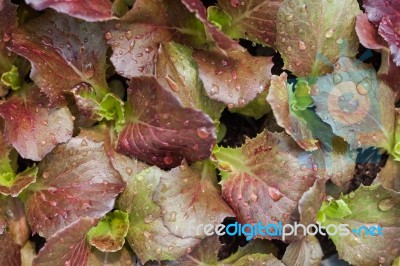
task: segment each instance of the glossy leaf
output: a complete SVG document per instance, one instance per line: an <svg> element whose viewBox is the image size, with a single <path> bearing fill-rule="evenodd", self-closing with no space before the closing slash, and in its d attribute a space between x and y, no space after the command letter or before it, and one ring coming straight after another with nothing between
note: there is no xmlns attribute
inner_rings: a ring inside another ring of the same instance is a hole
<svg viewBox="0 0 400 266"><path fill-rule="evenodd" d="M34 233L38 233L43 236L47 237L74 222L81 217L85 216L93 218L99 218L103 216L113 208L116 196L123 190L124 185L118 172L112 167L109 159L103 147L104 143L95 142L87 138L81 137L75 137L65 144L57 146L39 165L39 177L27 200L27 211L28 219Z"/></svg>
<svg viewBox="0 0 400 266"><path fill-rule="evenodd" d="M355 30L355 18L360 12L358 2L345 0L333 1L326 0L310 2L305 0L292 0L285 1L279 9L277 21L277 36L276 47L281 53L285 64L285 68L291 71L297 76L314 78L319 75L329 73L333 68L334 62L340 57L347 56L351 57L356 55L358 51L358 41Z"/></svg>
<svg viewBox="0 0 400 266"><path fill-rule="evenodd" d="M200 110L208 114L213 120L217 121L226 105L211 99L205 95L204 89L201 81L199 77L198 65L192 58L192 52L188 47L172 42L170 42L160 46L157 57L156 70L157 81L165 88L169 88L171 93L175 95L180 101L184 107L189 107Z"/></svg>
<svg viewBox="0 0 400 266"><path fill-rule="evenodd" d="M64 13L77 18L91 22L109 20L114 18L112 15L112 3L108 0L86 0L76 1L60 0L56 1L48 0L27 0L26 2L34 8L38 10L43 10L47 8L51 8L61 13Z"/></svg>
<svg viewBox="0 0 400 266"><path fill-rule="evenodd" d="M194 236L194 229L194 225L213 223L222 223L225 217L235 217L234 213L220 196L220 191L214 186L217 182L215 170L210 162L205 162L201 163L197 163L189 167L185 163L180 166L165 173L161 176L159 185L156 190L153 199L156 204L158 204L165 213L163 217L163 222L170 232L177 236L184 238ZM207 237L203 232L199 235L194 237L201 238Z"/></svg>
<svg viewBox="0 0 400 266"><path fill-rule="evenodd" d="M396 162L393 157L389 157L385 165L378 174L377 178L374 181L374 183L381 183L383 187L387 188L388 189L392 189L396 191L400 191L400 162Z"/></svg>
<svg viewBox="0 0 400 266"><path fill-rule="evenodd" d="M323 258L323 253L320 245L318 239L314 236L307 236L300 240L293 242L288 246L282 259L282 262L286 265L300 266L303 265L317 266L321 264L322 256Z"/></svg>
<svg viewBox="0 0 400 266"><path fill-rule="evenodd" d="M179 259L179 265L185 266L200 265L204 264L209 265L218 265L218 252L222 245L219 240L217 235L213 235L202 240L200 244L192 251Z"/></svg>
<svg viewBox="0 0 400 266"><path fill-rule="evenodd" d="M210 98L223 102L230 108L237 107L243 107L254 99L267 88L271 78L272 58L268 57L253 57L248 52L234 51L230 52L226 55L216 52L195 51L192 55L199 66L200 77L203 82L205 90Z"/></svg>
<svg viewBox="0 0 400 266"><path fill-rule="evenodd" d="M116 210L115 212L109 213L102 219L99 222L95 227L91 228L87 235L89 243L97 248L101 251L106 252L114 252L122 249L125 241L125 237L128 231L129 223L128 214L122 211Z"/></svg>
<svg viewBox="0 0 400 266"><path fill-rule="evenodd" d="M44 247L39 252L37 256L33 261L34 266L42 265L44 266L81 265L87 265L88 256L90 247L86 240L86 234L88 230L96 224L96 221L85 217L84 218L80 218L73 223L52 235L47 241Z"/></svg>
<svg viewBox="0 0 400 266"><path fill-rule="evenodd" d="M184 158L190 163L208 158L216 139L215 129L212 121L209 116L199 111L189 108L183 108L176 98L153 78L147 78L144 77L132 79L128 91L128 102L125 110L125 114L127 122L119 137L117 149L118 151L164 168L169 168L179 165Z"/></svg>
<svg viewBox="0 0 400 266"><path fill-rule="evenodd" d="M321 209L322 215L320 221L323 226L331 224L337 225L341 223L348 224L348 229L353 231L346 235L342 236L338 234L330 236L334 243L339 253L340 258L344 259L354 265L377 265L381 264L390 265L393 260L398 256L399 239L400 231L398 220L400 210L399 206L400 198L399 192L386 189L379 185L367 187L362 186L355 191L341 197L337 200L332 200L329 204L337 207L333 208ZM359 234L357 230L363 225L370 226L380 226L382 235L379 235L379 231L375 229L376 236L369 236L364 233Z"/></svg>
<svg viewBox="0 0 400 266"><path fill-rule="evenodd" d="M295 96L293 92L293 86L287 83L287 73L283 73L279 76L272 75L271 84L267 98L267 100L270 104L276 118L278 125L285 129L286 133L292 136L297 143L304 149L309 151L318 149L317 142L318 142L314 137L312 132L304 118L296 114L290 103L295 100Z"/></svg>
<svg viewBox="0 0 400 266"><path fill-rule="evenodd" d="M175 260L182 256L189 250L200 243L200 239L189 237L184 238L176 236L170 232L163 222L163 214L161 208L152 200L154 192L157 187L164 172L157 167L153 166L132 177L128 183L126 189L122 194L118 201L119 209L129 213L129 220L130 224L127 236L127 240L135 252L142 263L144 263L149 260Z"/></svg>
<svg viewBox="0 0 400 266"><path fill-rule="evenodd" d="M240 223L254 223L259 222L263 224L274 223L280 220L283 224L293 222L298 219L297 209L300 198L313 184L317 174L311 154L303 153L296 143L287 136L281 133L271 133L264 131L255 138L249 140L240 148L219 148L214 152L219 168L223 173L222 188L223 196L234 211Z"/></svg>
<svg viewBox="0 0 400 266"><path fill-rule="evenodd" d="M73 125L73 119L71 114L67 107L57 108L49 108L43 105L43 103L35 99L25 99L15 96L0 104L0 116L4 119L5 123L4 132L5 138L18 152L22 157L30 160L39 161L58 144L68 141L72 137Z"/></svg>
<svg viewBox="0 0 400 266"><path fill-rule="evenodd" d="M215 26L207 20L206 9L201 1L202 0L181 0L188 10L195 13L197 18L203 23L207 33L212 37L216 44L222 51L237 50L243 50L243 48L236 42L231 39L223 33Z"/></svg>
<svg viewBox="0 0 400 266"><path fill-rule="evenodd" d="M274 47L276 39L276 24L277 14L280 6L283 2L283 0L271 0L241 1L218 0L218 6L232 18L228 27L222 27L223 31L233 38L240 38L249 40L255 43L259 43L263 45Z"/></svg>
<svg viewBox="0 0 400 266"><path fill-rule="evenodd" d="M205 163L203 164L195 164L190 167L184 164L167 172L161 170L154 166L141 172L133 177L128 184L127 188L121 196L118 202L118 206L129 214L130 225L127 237L128 241L142 262L150 260L174 260L192 251L206 236L202 233L198 234L196 230L197 226L203 224L211 224L215 225L221 223L225 217L234 215L230 209L222 199L219 192L213 183L216 177L211 164Z"/></svg>
<svg viewBox="0 0 400 266"><path fill-rule="evenodd" d="M378 33L377 29L374 25L374 24L369 21L368 18L367 14L363 13L363 14L358 15L356 19L356 31L359 38L361 44L365 47L371 49L381 49L385 48L385 44L383 39L382 38Z"/></svg>
<svg viewBox="0 0 400 266"><path fill-rule="evenodd" d="M377 79L375 70L371 67L355 59L345 58L341 58L336 64L336 68L334 72L318 79L312 96L314 100L317 114L321 117L323 121L331 126L334 133L343 138L349 143L351 148L375 146L384 148L391 152L393 144L394 120L394 96L392 91L382 82Z"/></svg>
<svg viewBox="0 0 400 266"><path fill-rule="evenodd" d="M12 173L14 172L9 172L4 174L2 173L0 177L0 193L4 195L10 195L14 197L18 196L21 192L23 190L31 184L35 182L38 169L35 167L34 167L26 169L24 172L17 174Z"/></svg>
<svg viewBox="0 0 400 266"><path fill-rule="evenodd" d="M94 248L92 248L90 255L89 253L88 261L88 265L93 266L118 266L135 265L136 260L135 259L131 253L127 248L123 248L123 249L116 252L102 252Z"/></svg>
<svg viewBox="0 0 400 266"><path fill-rule="evenodd" d="M105 78L106 58L106 44L101 33L100 26L96 24L84 22L63 15L59 15L52 12L31 22L24 28L19 28L12 33L12 39L7 45L10 50L26 58L31 62L32 66L30 77L43 92L49 97L52 102L57 103L62 101L64 92L69 91L76 85L82 82L87 82L93 86L100 96L103 94L107 87Z"/></svg>
<svg viewBox="0 0 400 266"><path fill-rule="evenodd" d="M129 79L133 77L150 76L154 75L154 67L158 45L162 42L168 42L171 38L171 34L169 30L165 28L149 24L142 24L138 23L130 24L120 24L115 30L115 24L113 29L105 33L104 37L111 46L113 50L111 61L115 67L118 74Z"/></svg>
<svg viewBox="0 0 400 266"><path fill-rule="evenodd" d="M0 244L2 247L0 250L0 264L2 265L13 266L17 266L21 265L21 258L20 251L21 247L17 244L14 241L10 233L6 232L3 232L0 236Z"/></svg>

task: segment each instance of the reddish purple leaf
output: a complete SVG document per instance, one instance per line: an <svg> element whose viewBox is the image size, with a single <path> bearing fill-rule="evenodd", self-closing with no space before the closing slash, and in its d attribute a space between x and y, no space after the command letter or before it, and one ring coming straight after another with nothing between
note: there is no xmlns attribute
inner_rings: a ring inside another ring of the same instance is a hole
<svg viewBox="0 0 400 266"><path fill-rule="evenodd" d="M9 232L3 232L0 236L0 265L9 266L20 266L21 264L20 246L14 242L13 238Z"/></svg>
<svg viewBox="0 0 400 266"><path fill-rule="evenodd" d="M112 3L108 0L44 0L27 0L25 1L34 8L38 10L43 10L47 8L51 8L61 13L87 21L92 22L109 20L115 18L112 14Z"/></svg>
<svg viewBox="0 0 400 266"><path fill-rule="evenodd" d="M244 51L244 48L242 47L235 41L230 38L222 32L215 26L207 20L206 9L203 4L200 0L181 0L188 10L195 13L197 18L204 24L205 28L211 36L221 50L239 50Z"/></svg>
<svg viewBox="0 0 400 266"><path fill-rule="evenodd" d="M399 6L398 0L364 0L364 7L366 12L367 12L369 20L375 23L379 24L384 17L390 15L399 15L400 13L400 4Z"/></svg>
<svg viewBox="0 0 400 266"><path fill-rule="evenodd" d="M21 173L16 175L15 179L13 180L13 184L10 186L0 186L0 193L4 195L11 195L12 197L16 197L27 187L32 183L36 182L36 173L37 169L35 168L31 168Z"/></svg>
<svg viewBox="0 0 400 266"><path fill-rule="evenodd" d="M190 163L208 158L215 143L216 137L214 125L209 116L199 111L189 108L183 108L180 102L166 89L161 86L154 78L146 77L132 79L128 91L128 101L126 109L127 112L126 117L127 122L119 137L117 150L126 154L163 168L168 168L180 165L181 161L185 159Z"/></svg>
<svg viewBox="0 0 400 266"><path fill-rule="evenodd" d="M113 208L116 196L123 190L124 184L119 174L112 166L104 148L104 143L95 142L87 138L77 137L64 144L57 146L39 165L39 177L27 200L27 211L28 219L34 233L38 233L43 236L47 237L84 216L94 218L98 218L103 216Z"/></svg>
<svg viewBox="0 0 400 266"><path fill-rule="evenodd" d="M240 223L255 223L259 221L264 224L280 222L284 224L298 220L298 203L302 196L313 184L318 174L317 167L310 153L306 153L288 136L282 133L270 133L266 131L249 140L240 148L220 148L214 153L221 171L226 171L227 177L222 180L222 190L223 196L234 211Z"/></svg>
<svg viewBox="0 0 400 266"><path fill-rule="evenodd" d="M396 96L396 103L400 98L400 68L396 66L390 53L385 51L382 51L382 61L381 66L378 72L378 77L381 79L395 92Z"/></svg>
<svg viewBox="0 0 400 266"><path fill-rule="evenodd" d="M276 21L279 8L284 1L282 0L264 0L242 1L239 4L239 0L234 1L230 0L218 0L218 6L220 7L233 18L229 29L235 37L245 38L257 43L274 47L276 39Z"/></svg>
<svg viewBox="0 0 400 266"><path fill-rule="evenodd" d="M14 60L16 56L8 51L4 45L11 39L11 32L17 25L17 18L16 13L17 5L11 4L11 0L0 0L0 76L5 72L9 71L11 69ZM0 96L2 97L7 94L9 88L0 81Z"/></svg>
<svg viewBox="0 0 400 266"><path fill-rule="evenodd" d="M51 13L43 16L31 22L24 28L19 28L13 32L11 41L7 44L9 49L18 54L28 59L32 65L30 76L46 95L50 98L51 102L63 102L62 94L66 91L70 91L74 86L83 82L89 83L99 93L103 92L107 85L105 77L106 61L106 54L107 46L98 24L84 22L62 15Z"/></svg>
<svg viewBox="0 0 400 266"><path fill-rule="evenodd" d="M148 76L152 76L154 73L155 61L158 47L160 42L168 42L171 38L171 34L168 29L153 25L136 23L134 24L122 24L116 29L106 32L104 36L113 49L111 60L116 69L117 73L129 79L133 77Z"/></svg>
<svg viewBox="0 0 400 266"><path fill-rule="evenodd" d="M33 266L46 266L87 265L90 247L86 240L86 233L96 224L95 220L86 217L80 219L61 230L56 233L48 239L44 247L39 252L37 256L33 261Z"/></svg>
<svg viewBox="0 0 400 266"><path fill-rule="evenodd" d="M400 27L400 13L394 16L387 16L383 18L378 30L379 34L384 38L389 45L390 50L393 57L393 61L395 62L397 66L400 66L400 35L398 31Z"/></svg>
<svg viewBox="0 0 400 266"><path fill-rule="evenodd" d="M67 107L50 109L33 99L29 99L25 100L19 97L15 96L0 105L0 116L4 119L5 123L4 131L6 140L14 147L23 158L39 161L59 143L67 142L72 137L73 125L73 120L71 114Z"/></svg>
<svg viewBox="0 0 400 266"><path fill-rule="evenodd" d="M379 37L377 30L373 24L368 20L367 14L364 13L357 16L356 25L356 31L359 38L361 44L365 47L371 49L381 49L385 48L385 44L384 41L380 35Z"/></svg>
<svg viewBox="0 0 400 266"><path fill-rule="evenodd" d="M216 100L221 101L227 104L229 108L238 107L242 107L247 104L268 87L271 79L271 69L273 65L271 57L253 57L247 52L235 51L229 52L227 56L216 52L197 51L193 53L194 60L198 63L200 77L204 84L204 87L209 97Z"/></svg>

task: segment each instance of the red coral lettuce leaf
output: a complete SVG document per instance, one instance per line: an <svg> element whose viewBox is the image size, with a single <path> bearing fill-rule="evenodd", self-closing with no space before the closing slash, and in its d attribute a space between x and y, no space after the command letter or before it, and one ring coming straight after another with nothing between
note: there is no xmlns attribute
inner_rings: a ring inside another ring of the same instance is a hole
<svg viewBox="0 0 400 266"><path fill-rule="evenodd" d="M33 266L54 266L77 265L87 265L88 258L90 247L86 240L86 234L90 228L91 228L96 224L96 220L85 217L79 219L63 229L59 231L48 239L44 247L39 252L37 256L33 261Z"/></svg>
<svg viewBox="0 0 400 266"><path fill-rule="evenodd" d="M51 12L31 22L23 28L19 28L12 33L12 39L7 45L10 50L28 59L32 65L30 76L36 84L50 99L53 102L57 103L62 102L64 92L69 91L76 85L82 82L86 82L92 85L98 94L102 97L107 85L105 78L106 60L106 54L107 46L100 29L100 25L92 23L83 22L67 16L57 14Z"/></svg>
<svg viewBox="0 0 400 266"><path fill-rule="evenodd" d="M18 152L24 158L39 161L58 144L68 141L72 137L73 125L73 117L67 107L57 108L50 108L37 100L31 98L25 99L15 96L0 104L0 116L4 119L5 123L4 130L5 138ZM32 89L32 93L36 93L36 89Z"/></svg>
<svg viewBox="0 0 400 266"><path fill-rule="evenodd" d="M39 177L27 199L27 213L29 222L32 228L32 231L41 235L47 237L84 216L95 218L99 218L103 216L113 208L116 196L123 190L124 184L118 172L113 168L105 151L102 143L93 142L87 138L77 137L64 144L57 146L39 165Z"/></svg>
<svg viewBox="0 0 400 266"><path fill-rule="evenodd" d="M91 22L109 20L115 18L112 14L112 3L108 0L81 0L77 1L59 0L27 0L26 2L34 8L38 10L43 10L47 8L51 8L61 13L87 21Z"/></svg>
<svg viewBox="0 0 400 266"><path fill-rule="evenodd" d="M128 91L128 103L126 106L126 117L127 123L120 134L118 142L117 150L126 154L163 168L178 166L184 158L190 163L208 158L211 154L211 150L216 140L216 135L213 123L209 116L199 111L189 108L183 108L179 102L171 93L161 86L154 78L146 77L132 79Z"/></svg>

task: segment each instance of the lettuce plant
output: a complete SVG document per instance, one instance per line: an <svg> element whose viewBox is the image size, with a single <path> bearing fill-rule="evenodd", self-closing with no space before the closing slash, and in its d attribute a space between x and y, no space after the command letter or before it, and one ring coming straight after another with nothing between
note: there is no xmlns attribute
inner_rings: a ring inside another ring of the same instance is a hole
<svg viewBox="0 0 400 266"><path fill-rule="evenodd" d="M20 1L0 0L0 265L151 265L155 263L171 265L318 265L333 252L352 265L400 265L400 111L398 103L400 93L400 4L394 0L224 0L212 1L190 0L164 0ZM294 225L299 223L305 227L320 225L326 228L316 234L305 232L285 237L281 234L252 234L245 245L235 246L224 255L234 239L219 237L210 231L236 226L248 227L243 232L247 237L252 226L272 224ZM362 186L354 186L355 180L363 177L356 170L371 163L366 153L372 149L381 157L380 171L371 183L361 179ZM260 124L248 137L237 131L240 119ZM329 227L344 225L349 235L329 234ZM327 232L334 244L334 252L326 250ZM227 140L233 136L246 141L231 143ZM365 62L372 53L374 66Z"/></svg>

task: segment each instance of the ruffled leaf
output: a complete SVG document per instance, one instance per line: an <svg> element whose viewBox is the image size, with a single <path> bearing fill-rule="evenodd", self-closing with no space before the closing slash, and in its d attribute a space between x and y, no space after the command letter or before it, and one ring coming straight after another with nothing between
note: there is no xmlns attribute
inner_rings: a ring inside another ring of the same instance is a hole
<svg viewBox="0 0 400 266"><path fill-rule="evenodd" d="M127 123L120 134L118 142L117 150L131 156L164 168L180 165L181 161L185 158L190 163L208 158L211 154L211 150L216 140L215 128L212 121L209 116L199 111L189 108L183 108L177 99L153 78L132 78L128 92L128 102L126 106L125 113Z"/></svg>
<svg viewBox="0 0 400 266"><path fill-rule="evenodd" d="M172 42L171 42L161 45L158 51L156 67L156 74L158 82L165 88L170 88L172 93L179 99L184 107L191 107L202 111L206 113L215 120L218 120L225 106L223 104L213 100L206 96L199 76L197 63L192 58L192 51L185 46Z"/></svg>
<svg viewBox="0 0 400 266"><path fill-rule="evenodd" d="M393 144L394 120L394 96L392 91L382 82L377 79L375 70L371 67L355 59L342 58L336 63L336 67L334 72L318 79L312 96L314 100L317 114L321 117L323 121L329 124L335 134L343 138L349 143L351 148L375 146L384 148L391 152Z"/></svg>
<svg viewBox="0 0 400 266"><path fill-rule="evenodd" d="M85 218L80 218L73 223L52 235L47 241L43 248L39 252L37 256L33 261L33 266L53 266L76 265L87 265L88 258L90 247L86 240L86 234L90 228L91 228L96 224L95 220L84 217Z"/></svg>
<svg viewBox="0 0 400 266"><path fill-rule="evenodd" d="M125 237L128 231L129 223L128 214L122 211L116 210L115 212L109 213L94 227L87 233L89 243L104 252L114 252L120 250L123 246L125 241Z"/></svg>
<svg viewBox="0 0 400 266"><path fill-rule="evenodd" d="M214 25L207 20L206 9L201 1L202 0L181 0L188 10L195 13L197 18L203 23L206 30L207 34L209 34L216 44L222 51L237 50L243 50L243 48L235 41L231 39L223 33Z"/></svg>
<svg viewBox="0 0 400 266"><path fill-rule="evenodd" d="M90 253L88 258L88 262L87 265L94 266L118 266L135 265L136 260L135 259L131 253L127 248L123 248L123 249L116 252L102 252L94 248L93 248Z"/></svg>
<svg viewBox="0 0 400 266"><path fill-rule="evenodd" d="M317 266L321 264L322 256L323 258L323 253L320 245L318 239L314 236L307 236L300 240L293 242L288 246L282 259L282 262L286 265L300 266L303 265Z"/></svg>
<svg viewBox="0 0 400 266"><path fill-rule="evenodd" d="M205 90L210 98L223 102L230 108L237 107L243 107L254 99L268 87L271 78L272 58L268 57L253 57L248 52L236 51L229 52L225 55L221 53L215 52L196 51L192 54L199 67L200 78L203 81Z"/></svg>
<svg viewBox="0 0 400 266"><path fill-rule="evenodd" d="M81 137L75 137L65 144L57 146L39 165L39 177L27 199L27 211L28 219L34 233L38 233L43 236L47 237L84 216L95 218L99 218L103 216L113 208L116 196L123 190L124 185L119 174L112 166L104 148L102 142L95 142L87 138Z"/></svg>
<svg viewBox="0 0 400 266"><path fill-rule="evenodd" d="M248 141L240 148L219 148L214 152L219 168L223 173L222 188L223 196L234 211L240 223L255 223L259 222L263 224L274 223L280 220L283 224L295 222L298 218L298 203L302 195L314 184L317 174L311 154L304 153L291 138L283 134L264 132Z"/></svg>
<svg viewBox="0 0 400 266"><path fill-rule="evenodd" d="M4 132L6 140L14 147L23 158L38 161L42 160L46 154L50 152L56 145L67 141L72 137L73 125L73 119L71 114L67 107L57 108L47 108L41 101L34 99L25 99L15 96L0 104L0 116L4 119L5 123ZM36 89L33 92L35 95Z"/></svg>
<svg viewBox="0 0 400 266"><path fill-rule="evenodd" d="M105 78L106 60L106 53L107 47L98 24L89 23L80 21L67 16L56 14L52 12L41 17L31 22L23 28L19 28L12 33L12 39L7 45L10 50L28 59L32 65L30 76L35 83L49 98L53 103L60 103L63 99L63 93L70 90L76 85L82 82L86 82L92 85L98 94L102 97L107 87Z"/></svg>
<svg viewBox="0 0 400 266"><path fill-rule="evenodd" d="M240 38L250 40L255 43L259 43L263 45L274 47L276 39L276 24L277 14L280 6L283 2L283 0L273 0L239 1L219 0L218 5L231 19L229 24L222 28L223 31L233 38L238 39Z"/></svg>
<svg viewBox="0 0 400 266"><path fill-rule="evenodd" d="M39 10L43 10L47 8L51 8L61 13L84 20L91 22L109 20L114 18L112 14L112 3L108 0L86 0L76 1L60 0L56 1L48 0L27 0L26 2L31 5L34 9Z"/></svg>
<svg viewBox="0 0 400 266"><path fill-rule="evenodd" d="M347 195L342 196L337 200L326 202L322 206L319 220L324 227L332 223L337 226L340 224L348 224L349 234L341 236L338 234L330 235L339 253L340 258L344 259L354 265L377 265L381 264L390 265L393 260L398 256L398 248L400 244L400 229L398 219L400 212L400 193L395 191L386 189L379 185L367 187L363 186ZM358 230L362 225L371 226L380 226L382 230L376 229L375 236L365 234L365 229Z"/></svg>
<svg viewBox="0 0 400 266"><path fill-rule="evenodd" d="M121 196L118 202L120 209L128 212L130 223L127 239L143 263L149 260L175 260L192 251L206 235L201 233L197 235L196 229L198 225L209 223L215 225L222 222L226 216L233 216L232 212L220 196L218 190L214 186L215 173L209 164L196 164L191 167L185 165L175 168L168 172L163 171L154 166L141 172L133 177L128 184L127 188Z"/></svg>
<svg viewBox="0 0 400 266"><path fill-rule="evenodd" d="M309 151L318 149L317 143L319 141L315 139L311 130L307 125L305 120L300 114L295 112L290 104L291 102L295 101L295 96L293 90L293 86L287 83L287 73L283 73L279 76L272 76L271 83L267 99L270 104L276 118L278 125L285 129L286 133L292 136L297 143L304 149Z"/></svg>
<svg viewBox="0 0 400 266"><path fill-rule="evenodd" d="M293 72L296 76L303 77L311 76L313 78L319 75L327 73L331 71L333 67L333 63L341 56L347 56L351 57L356 55L358 51L358 41L355 29L355 18L360 12L357 1L349 1L345 0L333 1L324 0L311 2L306 0L292 0L285 1L279 9L277 21L277 38L276 45L284 60L285 64L285 68Z"/></svg>

